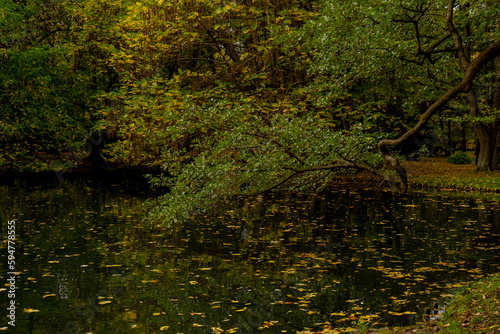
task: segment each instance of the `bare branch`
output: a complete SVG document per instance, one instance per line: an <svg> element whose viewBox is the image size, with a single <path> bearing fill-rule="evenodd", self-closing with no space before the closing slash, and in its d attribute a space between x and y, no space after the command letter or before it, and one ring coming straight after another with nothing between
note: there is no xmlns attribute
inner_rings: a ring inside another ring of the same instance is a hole
<svg viewBox="0 0 500 334"><path fill-rule="evenodd" d="M304 173L316 171L329 170L333 170L341 168L352 168L369 172L379 177L388 184L388 186L394 191L398 191L397 186L390 176L390 174L384 172L369 165L361 164L356 163L344 160L340 160L340 161L336 163L331 165L317 166L307 168L299 169L292 167L283 167L283 169L292 171L292 173L284 178L273 185L259 192L243 195L246 196L257 196L268 192L277 188L290 180L296 176Z"/></svg>
<svg viewBox="0 0 500 334"><path fill-rule="evenodd" d="M459 50L455 48L451 48L447 47L443 49L433 50L421 51L420 54L423 55L428 55L440 53L445 53L456 52Z"/></svg>
<svg viewBox="0 0 500 334"><path fill-rule="evenodd" d="M406 62L411 63L413 63L419 65L423 65L423 64L425 60L425 58L423 58L419 60L415 60L406 58L402 56L401 56L397 59L399 59Z"/></svg>

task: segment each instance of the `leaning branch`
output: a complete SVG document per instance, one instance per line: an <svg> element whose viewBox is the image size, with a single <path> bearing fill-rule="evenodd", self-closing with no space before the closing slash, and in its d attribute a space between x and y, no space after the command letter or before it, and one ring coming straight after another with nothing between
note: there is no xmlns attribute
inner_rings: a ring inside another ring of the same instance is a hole
<svg viewBox="0 0 500 334"><path fill-rule="evenodd" d="M473 82L479 71L489 62L493 60L496 56L500 55L500 40L493 43L485 50L478 55L467 67L463 78L461 82L449 90L430 106L421 116L417 124L411 129L396 139L383 139L378 144L378 148L386 160L398 174L401 181L397 191L405 195L407 188L406 171L400 165L398 159L390 154L388 147L398 145L418 133L427 123L436 112L459 94L468 91L472 88Z"/></svg>
<svg viewBox="0 0 500 334"><path fill-rule="evenodd" d="M341 168L352 168L367 171L373 174L378 176L387 183L392 190L395 191L397 190L397 185L393 181L390 176L390 175L371 166L370 165L360 164L345 160L341 160L335 164L329 165L317 166L305 168L300 169L291 167L284 167L283 169L292 171L292 173L276 183L269 187L259 192L249 194L245 195L251 197L261 195L268 192L276 189L290 180L299 175L304 173L325 170L333 170Z"/></svg>

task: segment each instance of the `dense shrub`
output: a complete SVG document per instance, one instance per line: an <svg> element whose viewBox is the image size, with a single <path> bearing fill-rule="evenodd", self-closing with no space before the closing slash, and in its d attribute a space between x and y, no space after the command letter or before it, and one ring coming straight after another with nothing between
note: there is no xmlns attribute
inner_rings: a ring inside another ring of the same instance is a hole
<svg viewBox="0 0 500 334"><path fill-rule="evenodd" d="M449 163L456 164L470 164L472 161L472 159L466 152L458 151L456 153L447 158L447 162Z"/></svg>

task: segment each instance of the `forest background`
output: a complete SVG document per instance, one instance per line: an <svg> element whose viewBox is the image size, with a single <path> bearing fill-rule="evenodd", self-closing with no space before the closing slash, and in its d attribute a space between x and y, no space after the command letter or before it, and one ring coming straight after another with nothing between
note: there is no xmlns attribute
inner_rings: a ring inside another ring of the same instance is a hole
<svg viewBox="0 0 500 334"><path fill-rule="evenodd" d="M150 218L160 222L179 220L204 211L232 196L252 196L270 191L322 189L330 183L337 171L363 170L376 176L395 192L406 193L408 176L400 161L429 154L476 148L477 171L499 169L500 119L500 5L499 1L419 0L354 1L306 0L190 1L0 0L0 170L36 172L53 170L60 174L89 159L96 168L138 167L152 172L152 185L169 188L169 192L155 201Z"/></svg>

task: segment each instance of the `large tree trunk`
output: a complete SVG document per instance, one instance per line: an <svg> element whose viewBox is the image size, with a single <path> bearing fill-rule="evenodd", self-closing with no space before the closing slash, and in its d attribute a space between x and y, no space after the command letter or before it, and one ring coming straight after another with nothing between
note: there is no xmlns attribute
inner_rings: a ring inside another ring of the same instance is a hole
<svg viewBox="0 0 500 334"><path fill-rule="evenodd" d="M479 144L479 152L476 158L476 171L487 171L498 170L499 168L500 121L496 121L490 124L475 124L474 128ZM498 55L495 60L495 77L493 97L491 105L493 109L500 110L500 58ZM479 111L476 94L474 89L472 89L467 96L469 103L471 119L479 115ZM467 38L470 34L470 27L466 26L464 33ZM470 51L469 47L466 47L467 58L470 59ZM498 21L498 28L500 31L500 18Z"/></svg>
<svg viewBox="0 0 500 334"><path fill-rule="evenodd" d="M479 143L479 152L476 161L476 171L487 171L498 170L500 162L499 163L500 127L500 121L496 121L489 124L482 124L478 123L473 126ZM491 108L498 110L500 109L500 57L497 57L496 61L496 68L495 85ZM474 89L467 94L469 104L471 120L479 114L476 94Z"/></svg>
<svg viewBox="0 0 500 334"><path fill-rule="evenodd" d="M492 162L491 169L494 170L499 170L500 168L500 158L499 154L500 138L500 132L497 125L496 138L494 144L492 155Z"/></svg>
<svg viewBox="0 0 500 334"><path fill-rule="evenodd" d="M482 124L476 124L474 127L476 135L478 139L479 149L479 153L476 160L476 171L488 171L492 170L493 152L494 144L493 140L492 135L488 129L490 127Z"/></svg>
<svg viewBox="0 0 500 334"><path fill-rule="evenodd" d="M490 130L488 125L478 123L474 125L474 129L478 140L479 151L478 155L476 159L476 171L482 171L491 170L492 152L492 148L494 143L492 140ZM479 115L479 110L476 92L475 87L468 92L467 97L469 106L470 116L472 120Z"/></svg>
<svg viewBox="0 0 500 334"><path fill-rule="evenodd" d="M494 110L500 110L500 57L497 57L495 61L496 65L495 86L495 90L494 92L492 106ZM493 148L492 167L493 170L497 170L500 169L500 149L499 151L500 143L500 123L498 120L496 123L496 137L495 144ZM499 30L500 28L500 22L499 24Z"/></svg>

